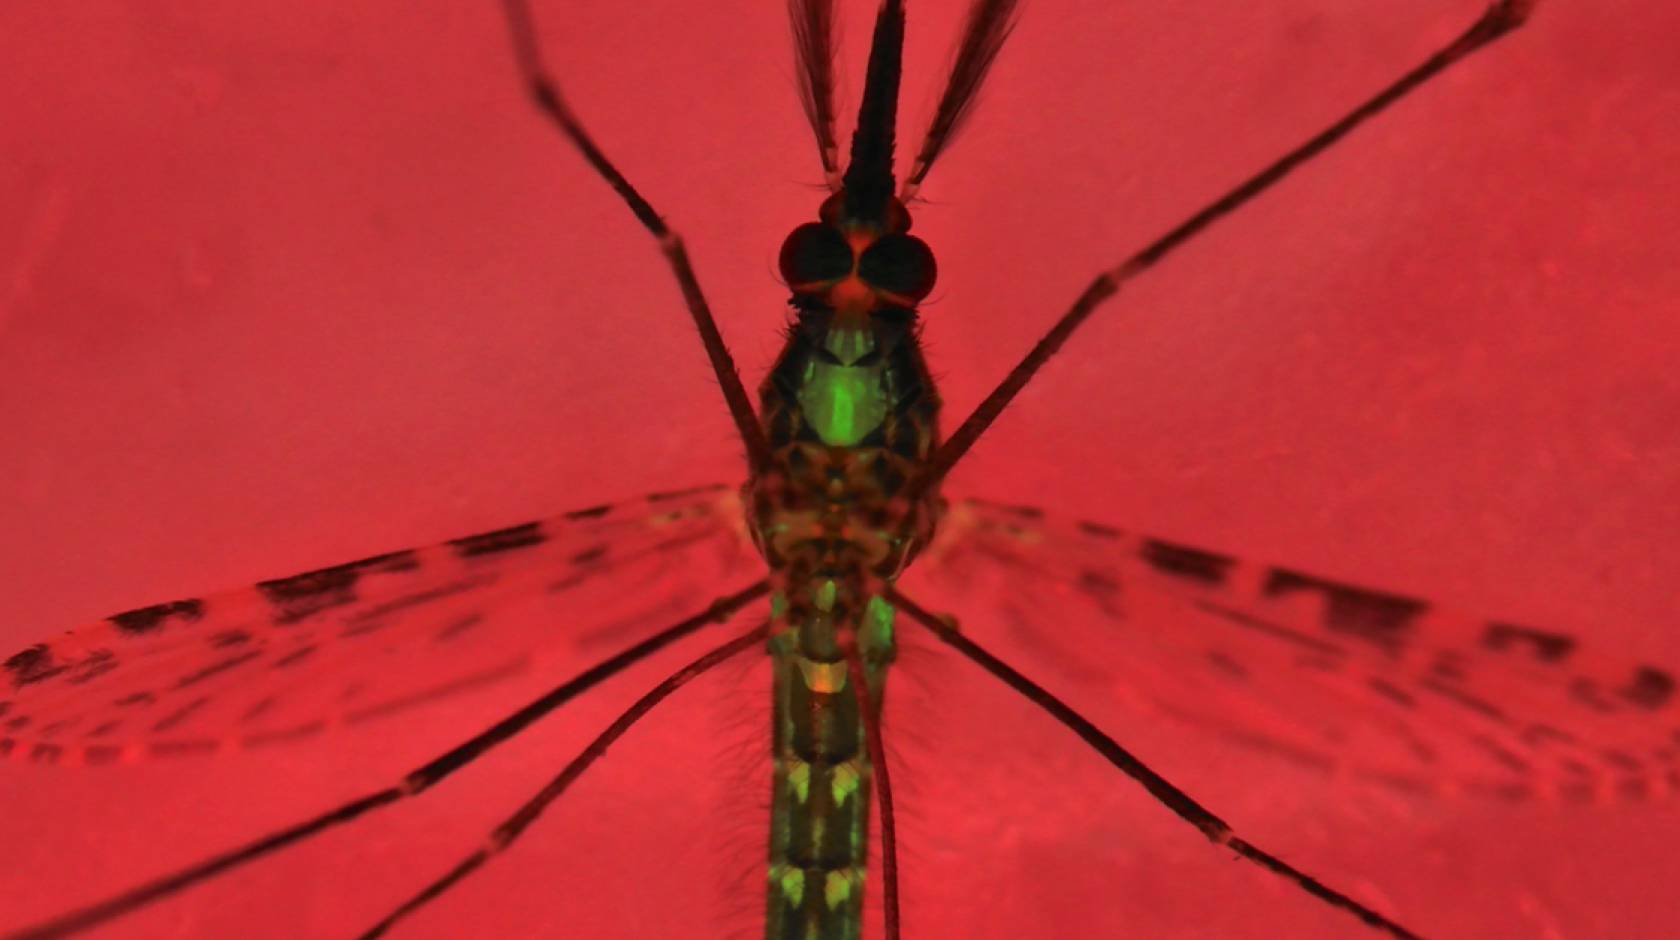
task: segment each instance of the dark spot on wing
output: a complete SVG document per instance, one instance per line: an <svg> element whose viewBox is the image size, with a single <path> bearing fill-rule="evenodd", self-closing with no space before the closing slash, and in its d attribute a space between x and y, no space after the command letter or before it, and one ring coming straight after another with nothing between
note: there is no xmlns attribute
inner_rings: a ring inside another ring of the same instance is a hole
<svg viewBox="0 0 1680 940"><path fill-rule="evenodd" d="M109 650L94 650L74 665L70 674L66 678L66 682L76 685L84 684L117 668L122 661Z"/></svg>
<svg viewBox="0 0 1680 940"><path fill-rule="evenodd" d="M1535 746L1541 745L1553 741L1565 744L1575 744L1579 742L1575 736L1549 725L1538 723L1527 725L1522 732L1522 737L1525 743Z"/></svg>
<svg viewBox="0 0 1680 940"><path fill-rule="evenodd" d="M1484 648L1498 652L1526 648L1533 657L1541 661L1551 663L1562 661L1572 653L1577 643L1572 637L1507 623L1489 622L1485 628L1480 642Z"/></svg>
<svg viewBox="0 0 1680 940"><path fill-rule="evenodd" d="M345 723L354 724L420 705L497 681L511 675L520 674L529 664L528 660L522 657L516 660L496 666L425 689L357 708L345 713Z"/></svg>
<svg viewBox="0 0 1680 940"><path fill-rule="evenodd" d="M32 716L25 714L20 714L7 720L4 726L8 731L19 731L29 726L32 721Z"/></svg>
<svg viewBox="0 0 1680 940"><path fill-rule="evenodd" d="M278 703L278 696L270 695L261 699L246 709L239 719L241 723L253 721L271 709Z"/></svg>
<svg viewBox="0 0 1680 940"><path fill-rule="evenodd" d="M569 520L581 520L599 518L606 515L613 508L609 503L565 512L562 516Z"/></svg>
<svg viewBox="0 0 1680 940"><path fill-rule="evenodd" d="M1213 585L1222 584L1228 571L1236 562L1232 558L1181 545L1152 539L1145 541L1140 554L1146 563L1163 573L1170 576Z"/></svg>
<svg viewBox="0 0 1680 940"><path fill-rule="evenodd" d="M1451 702L1483 716L1504 723L1507 719L1506 714L1498 706L1447 683L1429 679L1422 682L1421 687L1442 697Z"/></svg>
<svg viewBox="0 0 1680 940"><path fill-rule="evenodd" d="M1280 625L1254 617L1238 610L1207 602L1197 602L1197 607L1238 626L1259 632L1321 654L1340 657L1347 656L1346 651L1339 646Z"/></svg>
<svg viewBox="0 0 1680 940"><path fill-rule="evenodd" d="M609 546L603 543L589 547L572 555L569 560L573 565L585 565L600 560L608 554Z"/></svg>
<svg viewBox="0 0 1680 940"><path fill-rule="evenodd" d="M1456 651L1443 649L1436 651L1428 671L1431 676L1453 682L1461 682L1467 680L1467 673L1462 655Z"/></svg>
<svg viewBox="0 0 1680 940"><path fill-rule="evenodd" d="M80 719L80 715L68 718L52 721L40 727L37 731L38 735L44 737L54 736L68 728L73 727Z"/></svg>
<svg viewBox="0 0 1680 940"><path fill-rule="evenodd" d="M1304 590L1320 592L1325 598L1325 628L1332 632L1348 634L1375 645L1391 655L1397 655L1411 639L1417 617L1427 609L1428 605L1415 599L1352 587L1283 569L1273 569L1263 589L1267 596L1282 595Z"/></svg>
<svg viewBox="0 0 1680 940"><path fill-rule="evenodd" d="M1117 540L1123 537L1123 532L1119 529L1095 521L1080 520L1076 524L1081 532L1099 538Z"/></svg>
<svg viewBox="0 0 1680 940"><path fill-rule="evenodd" d="M473 613L464 616L446 625L437 632L434 639L441 642L447 642L456 638L482 622L484 618L481 614Z"/></svg>
<svg viewBox="0 0 1680 940"><path fill-rule="evenodd" d="M189 702L158 720L151 729L155 732L163 732L175 727L210 702L210 697L202 696Z"/></svg>
<svg viewBox="0 0 1680 940"><path fill-rule="evenodd" d="M1420 737L1408 727L1402 725L1398 730L1399 734L1406 742L1409 749L1419 762L1428 765L1436 765L1439 761L1439 754L1436 748Z"/></svg>
<svg viewBox="0 0 1680 940"><path fill-rule="evenodd" d="M1380 678L1372 677L1367 680L1369 687L1376 693L1392 702L1408 709L1416 708L1416 699L1409 693Z"/></svg>
<svg viewBox="0 0 1680 940"><path fill-rule="evenodd" d="M275 660L272 665L273 668L286 668L306 658L315 652L316 648L313 644L294 650Z"/></svg>
<svg viewBox="0 0 1680 940"><path fill-rule="evenodd" d="M258 658L262 655L261 650L249 650L211 664L191 673L185 675L176 680L175 688L184 688L198 683Z"/></svg>
<svg viewBox="0 0 1680 940"><path fill-rule="evenodd" d="M1122 589L1121 583L1112 573L1096 569L1080 569L1077 579L1078 587L1084 591L1104 596L1120 593Z"/></svg>
<svg viewBox="0 0 1680 940"><path fill-rule="evenodd" d="M1558 767L1572 776L1589 778L1595 776L1596 772L1593 768L1581 761L1570 757L1563 757L1558 760Z"/></svg>
<svg viewBox="0 0 1680 940"><path fill-rule="evenodd" d="M1621 751L1610 749L1601 751L1601 755L1606 762L1619 769L1627 771L1637 772L1645 770L1643 763L1631 755Z"/></svg>
<svg viewBox="0 0 1680 940"><path fill-rule="evenodd" d="M1207 650L1205 655L1209 663L1218 671L1238 680L1247 680L1250 672L1242 664L1220 652L1212 650Z"/></svg>
<svg viewBox="0 0 1680 940"><path fill-rule="evenodd" d="M56 663L50 649L44 644L37 644L19 651L8 658L1 666L10 674L13 687L20 687L47 680L65 671L69 667Z"/></svg>
<svg viewBox="0 0 1680 940"><path fill-rule="evenodd" d="M1492 739L1484 735L1475 735L1469 738L1470 742L1498 763L1511 770L1521 773L1527 773L1531 771L1532 767L1529 762Z"/></svg>
<svg viewBox="0 0 1680 940"><path fill-rule="evenodd" d="M203 602L198 599L183 599L135 609L108 617L107 620L123 632L134 634L148 633L161 628L168 619L177 618L187 621L197 621L203 617Z"/></svg>
<svg viewBox="0 0 1680 940"><path fill-rule="evenodd" d="M585 583L593 576L593 572L584 572L570 575L547 585L545 590L551 593L562 593Z"/></svg>
<svg viewBox="0 0 1680 940"><path fill-rule="evenodd" d="M56 763L64 753L64 748L60 745L44 742L34 744L30 751L29 758L33 761L44 763Z"/></svg>
<svg viewBox="0 0 1680 940"><path fill-rule="evenodd" d="M212 649L224 649L248 643L252 638L249 632L242 630L235 629L220 632L210 637L208 642Z"/></svg>
<svg viewBox="0 0 1680 940"><path fill-rule="evenodd" d="M1646 665L1638 668L1632 681L1619 692L1621 696L1636 707L1649 710L1659 709L1668 703L1673 696L1675 684L1672 674Z"/></svg>
<svg viewBox="0 0 1680 940"><path fill-rule="evenodd" d="M547 540L540 522L533 522L452 540L448 543L460 558L470 558L510 551L541 544Z"/></svg>
<svg viewBox="0 0 1680 940"><path fill-rule="evenodd" d="M256 586L275 607L275 621L281 624L289 624L330 608L356 602L355 586L358 580L367 572L397 572L414 570L420 563L412 551L401 551L308 572L281 579L259 582Z"/></svg>
<svg viewBox="0 0 1680 940"><path fill-rule="evenodd" d="M86 732L88 737L98 737L105 736L119 729L122 725L121 719L113 719L102 723Z"/></svg>
<svg viewBox="0 0 1680 940"><path fill-rule="evenodd" d="M1578 703L1594 711L1602 713L1610 713L1618 710L1616 704L1606 697L1596 681L1585 677L1579 677L1570 683L1569 690L1570 697Z"/></svg>
<svg viewBox="0 0 1680 940"><path fill-rule="evenodd" d="M367 608L345 618L345 622L352 625L365 624L394 612L428 603L470 590L482 584L483 580L463 580L428 590L401 596ZM344 631L341 636L353 636L380 628L384 624L375 624L371 626L352 626Z"/></svg>
<svg viewBox="0 0 1680 940"><path fill-rule="evenodd" d="M149 691L135 692L114 700L113 704L120 707L128 707L153 704L157 699L155 694Z"/></svg>

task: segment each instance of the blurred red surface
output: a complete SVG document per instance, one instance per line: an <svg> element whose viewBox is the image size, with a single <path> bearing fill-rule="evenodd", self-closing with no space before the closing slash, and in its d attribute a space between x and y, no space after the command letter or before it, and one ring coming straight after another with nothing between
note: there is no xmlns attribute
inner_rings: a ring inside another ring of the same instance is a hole
<svg viewBox="0 0 1680 940"><path fill-rule="evenodd" d="M109 2L0 11L0 82L11 91L0 126L0 476L0 642L18 646L107 613L658 489L740 476L720 401L654 245L520 98L496 4L157 5ZM1670 48L1680 14L1654 0L1542 5L1532 25L1442 80L1149 275L1078 336L952 478L951 491L1026 501L1563 630L1642 659L1680 664L1673 532L1680 530L1675 220L1680 217L1680 72ZM925 336L954 421L994 383L1090 277L1419 59L1477 15L1477 3L1290 0L1247 8L1031 1L963 140L935 172L915 219L942 263ZM1214 851L1093 760L1022 756L1059 733L969 676L893 680L954 724L902 736L907 800L917 778L974 782L960 804L923 807L904 859L906 936L1348 937L1352 923ZM785 296L771 272L782 234L815 212L820 174L797 107L785 25L776 4L589 1L539 6L549 52L579 113L686 239L749 384L773 359ZM1666 935L1680 929L1680 906L1665 880L1680 823L1672 803L1596 808L1394 802L1145 726L1115 730L1263 845L1390 908L1431 936L1568 938ZM762 746L763 670L721 673L636 731L556 818L403 937L752 935L767 779L739 769ZM527 688L274 755L91 770L0 766L0 925L59 911L389 780ZM348 936L438 872L678 655L641 670L421 801L113 926L107 936ZM913 3L905 110L913 122L930 106L962 3ZM843 66L856 93L869 4L850 3Z"/></svg>

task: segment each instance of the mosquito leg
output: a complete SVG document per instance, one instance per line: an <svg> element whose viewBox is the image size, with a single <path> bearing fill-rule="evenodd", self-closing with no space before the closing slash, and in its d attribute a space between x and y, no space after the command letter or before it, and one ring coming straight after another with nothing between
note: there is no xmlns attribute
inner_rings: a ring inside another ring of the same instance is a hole
<svg viewBox="0 0 1680 940"><path fill-rule="evenodd" d="M935 453L915 486L922 490L942 479L1079 326L1130 279L1148 269L1216 221L1223 218L1335 144L1348 133L1451 66L1524 23L1538 0L1498 0L1463 34L1339 120L1209 204L1113 268L1100 273L1077 300Z"/></svg>
<svg viewBox="0 0 1680 940"><path fill-rule="evenodd" d="M752 467L756 469L768 465L769 447L736 367L706 301L679 234L670 229L651 205L629 182L594 141L562 97L559 86L542 59L531 13L525 0L503 0L518 66L536 105L577 148L593 169L617 192L644 227L658 240L659 245L681 288L686 305L697 328Z"/></svg>
<svg viewBox="0 0 1680 940"><path fill-rule="evenodd" d="M631 727L669 695L721 662L749 648L763 643L768 634L768 621L710 651L665 679L630 706L535 795L490 833L485 845L465 858L442 877L431 883L360 936L361 940L368 940L385 935L396 923L442 894L497 855L504 851L592 764Z"/></svg>
<svg viewBox="0 0 1680 940"><path fill-rule="evenodd" d="M399 784L356 798L336 808L110 898L67 913L43 923L5 934L3 940L47 940L74 935L176 894L223 873L273 853L319 833L346 824L367 813L421 793L581 693L674 642L711 623L719 622L768 592L768 581L762 581L713 602L707 609L607 659L547 693L454 748L406 775Z"/></svg>
<svg viewBox="0 0 1680 940"><path fill-rule="evenodd" d="M843 642L849 681L864 721L866 739L881 824L882 878L883 905L885 925L885 940L899 940L900 933L896 847L896 820L878 708L871 703L863 663L853 639L849 636Z"/></svg>
<svg viewBox="0 0 1680 940"><path fill-rule="evenodd" d="M942 641L951 646L1058 720L1183 820L1193 825L1215 844L1229 847L1237 854L1290 881L1313 896L1354 915L1369 926L1405 940L1420 940L1416 933L1236 836L1231 827L1194 799L1154 771L1067 704L971 640L945 621L890 587L886 591L887 600L928 628Z"/></svg>

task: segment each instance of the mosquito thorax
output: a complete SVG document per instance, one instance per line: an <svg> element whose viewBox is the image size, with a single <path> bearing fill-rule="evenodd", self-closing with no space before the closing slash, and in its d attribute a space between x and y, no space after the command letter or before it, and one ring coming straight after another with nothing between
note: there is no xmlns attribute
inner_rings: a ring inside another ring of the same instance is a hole
<svg viewBox="0 0 1680 940"><path fill-rule="evenodd" d="M891 578L931 535L933 495L908 500L909 485L937 442L938 399L918 344L916 304L931 291L936 273L932 252L909 232L911 217L899 200L889 199L873 219L847 215L844 189L824 202L817 220L795 227L780 251L780 270L792 293L793 318L782 353L760 389L761 416L772 459L749 487L749 502L759 545L773 565L788 564L809 576Z"/></svg>

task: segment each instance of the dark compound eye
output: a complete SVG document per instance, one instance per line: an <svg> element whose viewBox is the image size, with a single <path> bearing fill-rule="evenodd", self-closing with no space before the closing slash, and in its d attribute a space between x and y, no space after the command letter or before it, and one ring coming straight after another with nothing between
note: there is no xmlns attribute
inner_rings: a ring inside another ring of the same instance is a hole
<svg viewBox="0 0 1680 940"><path fill-rule="evenodd" d="M831 281L844 277L850 273L853 260L851 248L839 230L829 225L814 222L800 225L785 240L780 252L779 267L783 278L790 287L806 284Z"/></svg>
<svg viewBox="0 0 1680 940"><path fill-rule="evenodd" d="M927 245L916 237L904 234L888 234L877 240L865 250L859 262L859 274L867 282L878 289L918 300L924 297L931 291L936 279L937 271L935 259Z"/></svg>

